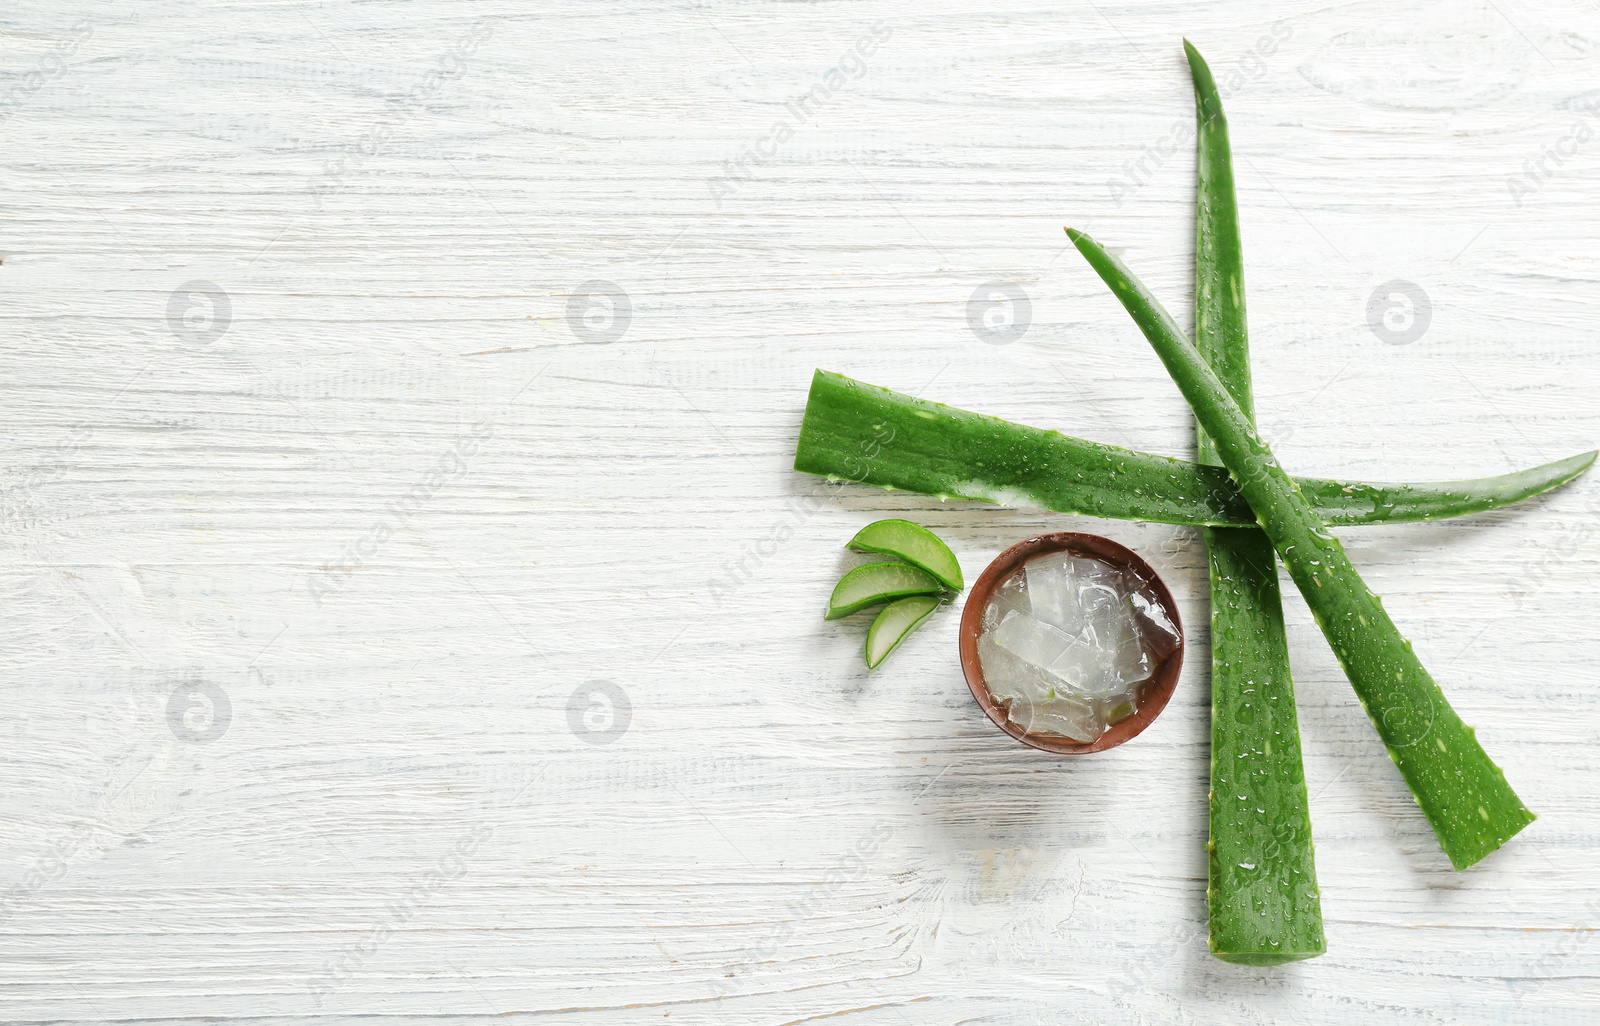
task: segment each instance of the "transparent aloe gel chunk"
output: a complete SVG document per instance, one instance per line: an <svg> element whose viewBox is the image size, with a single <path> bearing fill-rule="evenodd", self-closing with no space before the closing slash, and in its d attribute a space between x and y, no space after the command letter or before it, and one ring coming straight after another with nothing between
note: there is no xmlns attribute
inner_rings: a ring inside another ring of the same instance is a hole
<svg viewBox="0 0 1600 1026"><path fill-rule="evenodd" d="M1009 720L1028 732L1092 741L1113 724L1137 712L1141 687L1178 644L1177 632L1166 610L1147 593L1147 583L1101 560L1058 551L1032 559L997 587L984 611L977 651L989 692L1006 709Z"/></svg>

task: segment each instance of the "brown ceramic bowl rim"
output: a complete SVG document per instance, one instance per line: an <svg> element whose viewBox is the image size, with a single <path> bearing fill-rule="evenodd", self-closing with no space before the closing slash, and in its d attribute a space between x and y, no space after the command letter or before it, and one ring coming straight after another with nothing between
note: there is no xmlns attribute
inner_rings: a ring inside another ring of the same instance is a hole
<svg viewBox="0 0 1600 1026"><path fill-rule="evenodd" d="M1181 670L1184 647L1183 628L1174 599L1165 584L1145 560L1126 547L1103 536L1074 532L1058 532L1031 537L1009 548L996 557L974 583L967 596L960 625L959 648L963 672L972 695L994 725L1019 742L1039 750L1062 755L1092 754L1115 747L1139 735L1162 712L1174 692ZM1142 690L1137 712L1115 724L1093 742L1081 742L1059 736L1029 734L1008 719L1005 710L989 695L976 649L984 611L995 589L1031 558L1060 550L1094 558L1137 574L1170 617L1180 636L1177 647L1160 664Z"/></svg>

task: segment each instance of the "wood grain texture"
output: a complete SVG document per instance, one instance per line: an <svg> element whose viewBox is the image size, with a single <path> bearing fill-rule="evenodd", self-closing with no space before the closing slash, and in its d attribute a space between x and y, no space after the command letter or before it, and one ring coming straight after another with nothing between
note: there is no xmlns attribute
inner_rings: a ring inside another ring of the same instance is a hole
<svg viewBox="0 0 1600 1026"><path fill-rule="evenodd" d="M1163 453L1191 453L1190 413L1135 330L1061 234L1069 222L1112 244L1177 313L1191 308L1193 108L1178 38L1194 38L1223 79L1238 163L1259 421L1284 462L1302 474L1434 478L1496 472L1592 448L1600 438L1599 35L1592 5L1559 0L1411 4L921 4L369 2L82 5L18 0L0 13L0 487L4 716L0 746L0 1021L24 1022L704 1023L1592 1023L1600 1012L1600 691L1600 478L1518 508L1452 523L1345 532L1352 556L1540 821L1472 872L1453 874L1298 598L1287 602L1330 952L1277 970L1227 966L1204 953L1207 715L1204 559L1194 532L823 486L788 469L806 387L815 366L973 409ZM886 511L923 521L951 541L971 577L1008 544L1045 528L1104 532L1150 559L1179 598L1194 648L1173 704L1133 745L1063 763L1012 743L982 719L958 674L955 615L938 617L870 677L860 665L864 617L826 625L819 615L852 533ZM1369 326L1369 297L1393 279L1420 287L1430 316L1420 339L1386 343ZM1020 340L986 344L974 292L995 281L1020 286L1032 306ZM626 317L580 296L595 280L627 293Z"/></svg>

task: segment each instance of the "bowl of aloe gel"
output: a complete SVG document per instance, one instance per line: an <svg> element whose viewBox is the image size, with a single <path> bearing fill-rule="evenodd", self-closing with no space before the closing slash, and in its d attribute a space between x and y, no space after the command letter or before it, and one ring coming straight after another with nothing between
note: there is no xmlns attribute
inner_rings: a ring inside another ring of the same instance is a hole
<svg viewBox="0 0 1600 1026"><path fill-rule="evenodd" d="M1011 547L994 560L973 585L963 611L959 640L963 671L972 694L992 722L1011 737L1034 748L1058 754L1091 754L1117 746L1140 734L1167 705L1181 670L1184 642L1180 618L1169 590L1146 562L1126 547L1101 536L1065 532L1036 536Z"/></svg>

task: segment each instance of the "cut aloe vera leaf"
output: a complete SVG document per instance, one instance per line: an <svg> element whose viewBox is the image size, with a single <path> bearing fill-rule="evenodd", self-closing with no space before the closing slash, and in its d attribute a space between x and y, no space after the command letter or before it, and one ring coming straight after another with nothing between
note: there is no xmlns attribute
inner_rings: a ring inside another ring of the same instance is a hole
<svg viewBox="0 0 1600 1026"><path fill-rule="evenodd" d="M1275 554L1270 539L1258 528L1207 528L1202 532L1208 553L1211 604L1212 722L1208 896L1209 947L1215 958L1240 964L1271 965L1314 957L1326 951L1298 724ZM1253 412L1241 242L1228 124L1212 74L1199 52L1185 39L1184 46L1194 80L1197 126L1196 315L1194 344L1252 422ZM1198 429L1199 458L1203 463L1220 464L1210 439Z"/></svg>
<svg viewBox="0 0 1600 1026"><path fill-rule="evenodd" d="M1075 246L1126 309L1157 354L1242 489L1346 673L1348 679L1455 869L1464 870L1494 851L1535 819L1455 710L1324 523L1281 466L1225 386L1153 294L1115 257L1084 233L1067 230Z"/></svg>
<svg viewBox="0 0 1600 1026"><path fill-rule="evenodd" d="M841 578L832 593L825 619L830 620L838 619L869 607L907 596L940 593L944 587L941 581L919 567L896 561L880 561L855 567Z"/></svg>
<svg viewBox="0 0 1600 1026"><path fill-rule="evenodd" d="M813 378L793 465L798 471L945 498L961 498L1068 513L1197 526L1255 526L1255 515L1225 469L1088 441L920 399L819 369ZM1368 484L1304 478L1294 480L1319 517L1336 526L1433 520L1495 509L1545 492L1580 476L1596 459L1595 451L1534 468L1480 480L1411 484Z"/></svg>
<svg viewBox="0 0 1600 1026"><path fill-rule="evenodd" d="M868 630L865 653L868 669L875 668L916 629L935 612L941 603L940 597L931 595L919 595L895 600L879 612Z"/></svg>
<svg viewBox="0 0 1600 1026"><path fill-rule="evenodd" d="M930 573L948 588L959 592L963 587L963 578L959 563L950 548L933 533L920 525L901 519L887 519L875 522L862 529L847 545L853 550L893 555Z"/></svg>

